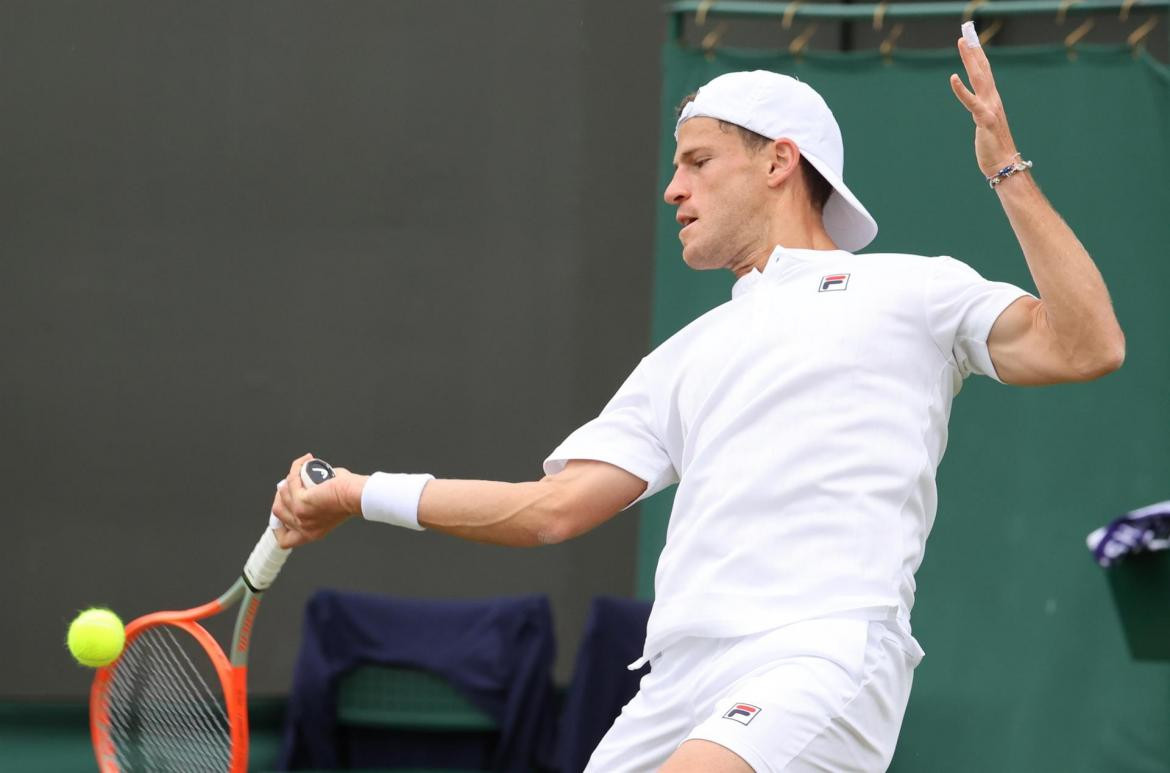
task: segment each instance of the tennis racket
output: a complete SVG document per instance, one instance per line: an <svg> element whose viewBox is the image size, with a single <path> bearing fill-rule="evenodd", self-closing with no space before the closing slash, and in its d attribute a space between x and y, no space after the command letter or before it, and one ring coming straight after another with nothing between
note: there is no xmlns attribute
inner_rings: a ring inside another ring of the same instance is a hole
<svg viewBox="0 0 1170 773"><path fill-rule="evenodd" d="M126 626L126 645L117 661L98 670L91 690L90 703L91 736L101 773L135 773L142 771L177 773L246 773L249 741L246 689L247 658L254 622L263 592L272 584L291 551L278 546L273 530L267 527L245 563L242 574L219 598L189 610L155 612L135 619ZM241 603L229 651L225 652L200 622L227 610ZM300 478L307 487L334 477L332 468L323 460L311 459L301 467Z"/></svg>

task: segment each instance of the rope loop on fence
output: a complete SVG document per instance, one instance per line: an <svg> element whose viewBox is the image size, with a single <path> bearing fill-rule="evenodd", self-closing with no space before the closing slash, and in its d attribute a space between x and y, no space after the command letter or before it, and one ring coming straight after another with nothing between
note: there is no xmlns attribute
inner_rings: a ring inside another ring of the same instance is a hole
<svg viewBox="0 0 1170 773"><path fill-rule="evenodd" d="M811 23L795 38L789 43L789 52L795 57L799 59L807 47L810 40L817 28L817 23Z"/></svg>

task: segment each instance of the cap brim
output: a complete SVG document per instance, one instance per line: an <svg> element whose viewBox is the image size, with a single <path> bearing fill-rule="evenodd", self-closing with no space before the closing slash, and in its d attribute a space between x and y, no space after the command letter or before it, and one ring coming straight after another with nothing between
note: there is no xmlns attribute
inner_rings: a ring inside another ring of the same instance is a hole
<svg viewBox="0 0 1170 773"><path fill-rule="evenodd" d="M814 155L802 151L802 155L825 179L833 187L833 192L826 203L823 213L823 221L827 232L839 248L851 252L858 252L871 243L878 233L878 227L875 220L828 164Z"/></svg>

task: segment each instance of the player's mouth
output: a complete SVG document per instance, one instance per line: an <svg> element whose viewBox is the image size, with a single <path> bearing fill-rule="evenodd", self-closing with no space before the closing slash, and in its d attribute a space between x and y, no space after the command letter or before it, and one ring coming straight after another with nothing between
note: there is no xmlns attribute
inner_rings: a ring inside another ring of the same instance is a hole
<svg viewBox="0 0 1170 773"><path fill-rule="evenodd" d="M692 216L680 214L676 216L676 220L682 228L679 233L680 236L687 231L690 226L698 220L698 218Z"/></svg>

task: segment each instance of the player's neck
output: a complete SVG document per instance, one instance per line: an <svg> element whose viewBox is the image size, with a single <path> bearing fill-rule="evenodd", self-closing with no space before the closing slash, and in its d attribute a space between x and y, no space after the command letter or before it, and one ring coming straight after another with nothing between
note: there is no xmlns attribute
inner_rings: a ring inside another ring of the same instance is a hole
<svg viewBox="0 0 1170 773"><path fill-rule="evenodd" d="M821 215L810 210L805 210L800 217L776 217L769 222L765 230L766 236L748 258L731 269L737 278L755 269L763 271L776 245L792 249L821 250L834 250L838 249L835 243L825 230Z"/></svg>

